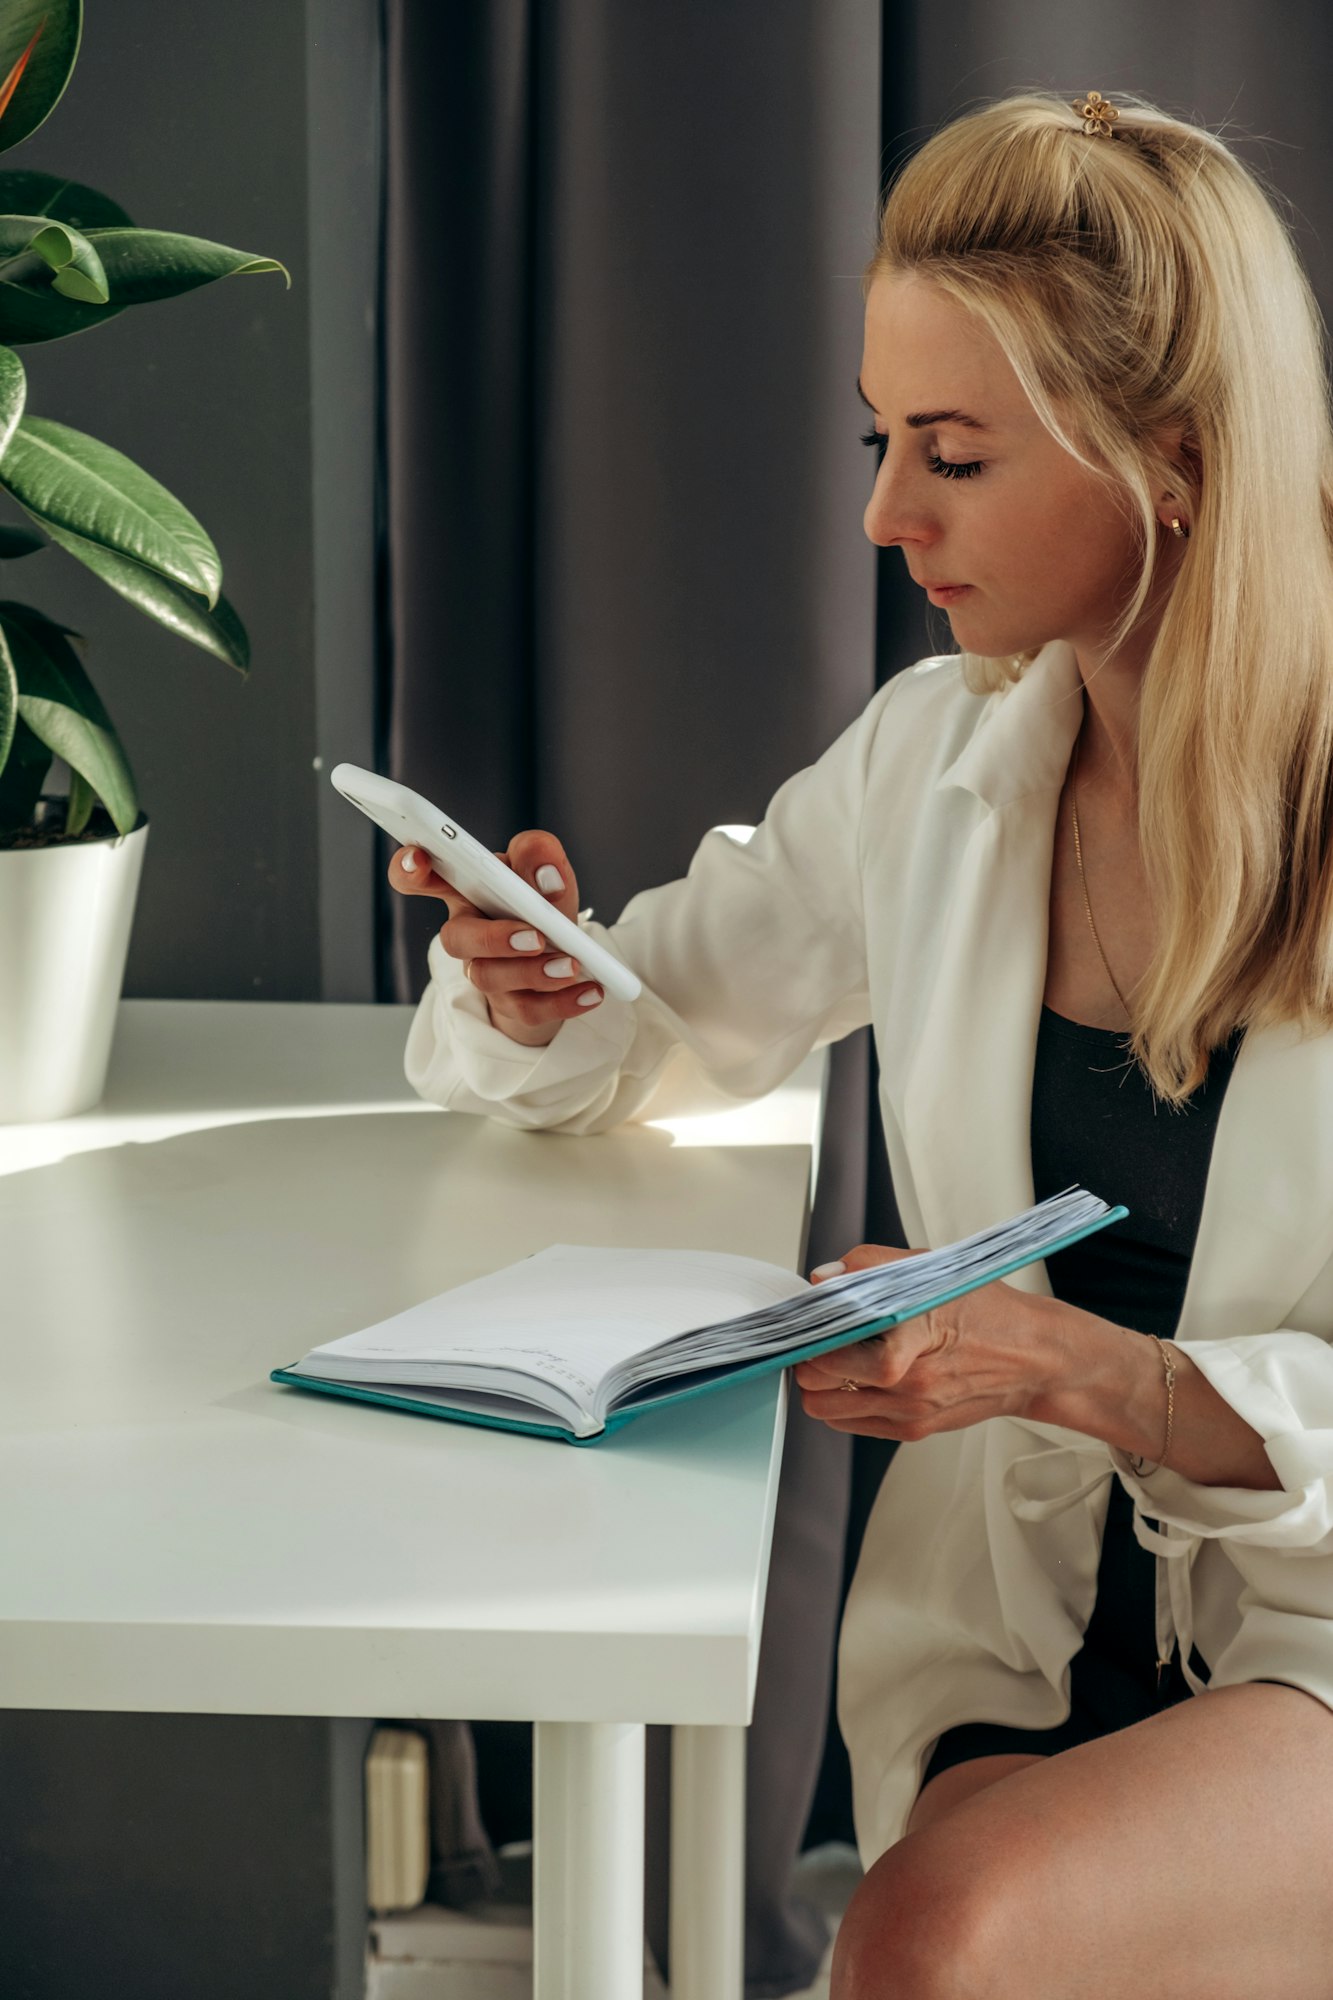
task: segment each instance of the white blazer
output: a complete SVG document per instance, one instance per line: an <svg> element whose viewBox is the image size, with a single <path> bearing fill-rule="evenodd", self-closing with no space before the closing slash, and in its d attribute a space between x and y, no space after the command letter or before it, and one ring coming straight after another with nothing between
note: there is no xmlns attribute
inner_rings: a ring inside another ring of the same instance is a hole
<svg viewBox="0 0 1333 2000"><path fill-rule="evenodd" d="M540 1050L524 1049L489 1026L483 1001L436 942L405 1055L408 1078L428 1100L528 1127L587 1134L702 1097L759 1095L778 1085L810 1050L871 1021L880 1063L880 1100L894 1189L910 1244L930 1246L975 1232L1034 1201L1029 1135L1035 1044L1044 987L1054 820L1083 704L1073 649L1053 641L1012 688L985 698L967 691L956 658L929 659L890 681L820 759L782 785L748 845L710 831L682 879L636 895L615 925L585 924L641 976L645 991L633 1006L609 997ZM1222 1105L1178 1336L1219 1394L1262 1436L1280 1491L1199 1485L1168 1469L1137 1479L1124 1453L1064 1427L1003 1417L899 1446L872 1511L842 1628L838 1712L852 1762L857 1836L866 1865L902 1834L935 1741L952 1724L981 1719L1040 1729L1069 1714L1069 1666L1091 1613L1111 1480L1118 1475L1134 1499L1136 1538L1157 1555L1159 1652L1200 1650L1210 1681L1186 1673L1193 1690L1263 1678L1284 1680L1333 1706L1333 1034L1302 1039L1294 1026L1246 1035ZM1041 1263L1007 1281L1049 1294Z"/></svg>

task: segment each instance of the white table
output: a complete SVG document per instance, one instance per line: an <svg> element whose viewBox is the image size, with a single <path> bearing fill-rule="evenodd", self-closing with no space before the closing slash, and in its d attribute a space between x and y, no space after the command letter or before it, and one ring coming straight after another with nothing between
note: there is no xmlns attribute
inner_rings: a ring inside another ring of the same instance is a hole
<svg viewBox="0 0 1333 2000"><path fill-rule="evenodd" d="M579 1449L308 1396L269 1384L268 1370L325 1341L553 1241L729 1248L795 1267L801 1263L826 1066L822 1053L767 1101L576 1140L438 1112L413 1098L400 1073L409 1009L248 1003L124 1003L105 1105L57 1125L0 1128L0 1521L0 1707L535 1720L536 1990L540 2000L625 2000L642 1982L643 1725L673 1723L672 2000L725 2000L740 1993L744 1727L751 1712L783 1428L780 1378L767 1377L638 1421L600 1445Z"/></svg>

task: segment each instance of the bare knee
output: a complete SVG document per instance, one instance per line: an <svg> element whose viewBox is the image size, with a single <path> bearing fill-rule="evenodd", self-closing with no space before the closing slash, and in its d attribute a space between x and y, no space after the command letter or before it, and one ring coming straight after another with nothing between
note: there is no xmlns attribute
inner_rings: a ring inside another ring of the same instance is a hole
<svg viewBox="0 0 1333 2000"><path fill-rule="evenodd" d="M993 1896L985 1867L960 1867L944 1840L925 1837L903 1839L878 1860L861 1883L839 1927L831 1969L830 2000L989 2000L997 2000L1004 1991L1004 1898Z"/></svg>
<svg viewBox="0 0 1333 2000"><path fill-rule="evenodd" d="M970 1759L945 1769L930 1780L920 1793L909 1817L907 1831L912 1834L934 1823L966 1800L1007 1776L1032 1765L1048 1761L1043 1753L1005 1753Z"/></svg>

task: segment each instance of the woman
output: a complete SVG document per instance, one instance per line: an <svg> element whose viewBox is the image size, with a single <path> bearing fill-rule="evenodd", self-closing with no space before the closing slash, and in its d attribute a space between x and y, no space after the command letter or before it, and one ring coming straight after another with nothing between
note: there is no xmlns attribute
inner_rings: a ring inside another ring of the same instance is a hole
<svg viewBox="0 0 1333 2000"><path fill-rule="evenodd" d="M938 132L889 191L867 280L861 387L879 467L864 525L947 610L960 651L896 676L818 762L783 785L748 845L709 833L684 880L638 895L610 930L584 920L645 982L634 1008L607 998L532 932L480 917L410 853L394 857L393 885L449 904L406 1055L409 1077L430 1099L530 1126L599 1132L699 1076L740 1097L773 1088L811 1048L873 1021L894 1193L914 1243L961 1237L1075 1180L1130 1208L1128 1221L1039 1266L796 1373L806 1409L838 1428L902 1439L872 1513L843 1627L839 1692L866 1876L838 1935L834 1995L1157 1995L1313 2000L1333 1993L1333 1238L1333 450L1318 312L1270 199L1219 140L1140 101L1076 104L1034 93L996 103ZM553 834L527 832L506 858L568 913L578 912L574 872ZM848 1268L905 1254L861 1245Z"/></svg>

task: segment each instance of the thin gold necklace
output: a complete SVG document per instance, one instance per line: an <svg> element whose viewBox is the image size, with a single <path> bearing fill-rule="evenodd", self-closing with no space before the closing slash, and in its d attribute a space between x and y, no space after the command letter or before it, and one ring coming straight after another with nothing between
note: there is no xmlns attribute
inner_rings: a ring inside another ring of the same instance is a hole
<svg viewBox="0 0 1333 2000"><path fill-rule="evenodd" d="M1088 893L1082 855L1077 800L1077 775L1080 741L1076 738L1071 776L1071 797L1074 841L1076 858L1087 918L1094 942L1108 978L1127 1017L1132 1021L1131 1011L1112 972L1095 925Z"/></svg>

